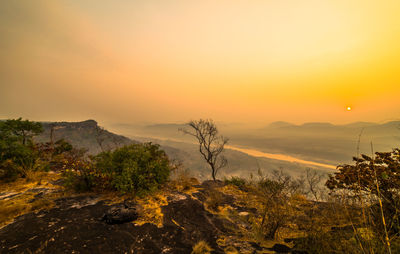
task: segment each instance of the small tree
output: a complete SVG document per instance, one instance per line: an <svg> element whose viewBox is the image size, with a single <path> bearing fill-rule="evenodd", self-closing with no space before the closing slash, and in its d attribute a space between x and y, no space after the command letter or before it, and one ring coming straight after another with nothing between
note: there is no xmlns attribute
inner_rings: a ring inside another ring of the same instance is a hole
<svg viewBox="0 0 400 254"><path fill-rule="evenodd" d="M29 171L34 171L39 167L38 163L39 156L35 145L33 141L33 137L39 134L43 131L42 126L39 122L34 122L20 119L12 119L0 122L0 178L11 180L15 180L17 176L27 177Z"/></svg>
<svg viewBox="0 0 400 254"><path fill-rule="evenodd" d="M1 123L0 126L0 131L5 134L8 133L9 138L10 137L14 137L18 139L22 142L23 146L24 144L25 146L27 141L31 141L33 137L40 134L43 130L41 123L27 120L22 120L22 118L17 118L19 119L11 119Z"/></svg>
<svg viewBox="0 0 400 254"><path fill-rule="evenodd" d="M228 141L228 139L219 134L218 130L215 124L212 120L208 119L205 120L201 119L197 121L193 120L186 124L192 128L190 130L184 129L179 130L183 132L192 136L196 138L199 144L199 151L209 165L211 169L211 174L214 181L216 180L216 176L219 170L225 166L226 166L227 162L226 158L222 154L225 145Z"/></svg>

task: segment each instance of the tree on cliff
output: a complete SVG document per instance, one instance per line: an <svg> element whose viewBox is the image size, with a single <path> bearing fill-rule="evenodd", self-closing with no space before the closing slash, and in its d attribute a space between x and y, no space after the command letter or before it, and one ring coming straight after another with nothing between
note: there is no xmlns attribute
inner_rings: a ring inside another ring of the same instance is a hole
<svg viewBox="0 0 400 254"><path fill-rule="evenodd" d="M222 154L224 147L227 143L228 139L219 134L218 130L214 122L210 119L201 119L197 121L193 120L186 124L191 128L189 129L179 129L184 133L192 136L196 138L199 144L199 151L200 153L209 165L211 169L211 174L214 181L216 180L216 176L219 170L225 166L226 166L227 162L226 158Z"/></svg>
<svg viewBox="0 0 400 254"><path fill-rule="evenodd" d="M39 157L35 145L33 141L33 137L39 134L43 131L41 123L24 120L20 119L11 119L0 122L0 179L15 180L18 176L27 177L29 171L34 170L38 165L38 159Z"/></svg>

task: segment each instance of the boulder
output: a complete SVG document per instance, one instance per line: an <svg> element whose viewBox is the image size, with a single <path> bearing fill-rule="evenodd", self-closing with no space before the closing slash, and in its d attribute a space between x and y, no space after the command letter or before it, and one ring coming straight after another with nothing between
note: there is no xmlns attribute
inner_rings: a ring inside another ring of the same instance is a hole
<svg viewBox="0 0 400 254"><path fill-rule="evenodd" d="M102 216L101 221L105 221L108 224L120 224L133 221L137 219L141 210L140 206L136 204L128 206L124 201L124 206L118 205L119 206L112 207Z"/></svg>

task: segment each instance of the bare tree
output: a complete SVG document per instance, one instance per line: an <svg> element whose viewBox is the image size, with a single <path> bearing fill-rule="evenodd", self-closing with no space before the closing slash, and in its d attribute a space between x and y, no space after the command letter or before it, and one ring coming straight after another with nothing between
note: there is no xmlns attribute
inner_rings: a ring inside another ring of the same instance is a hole
<svg viewBox="0 0 400 254"><path fill-rule="evenodd" d="M214 122L210 119L201 119L197 121L193 120L186 124L192 128L188 129L179 129L179 130L196 138L199 144L199 151L211 168L211 172L213 180L216 181L216 176L219 170L225 166L226 166L227 162L226 158L222 154L226 143L227 145L228 139L219 134L218 130Z"/></svg>
<svg viewBox="0 0 400 254"><path fill-rule="evenodd" d="M307 168L306 173L306 178L307 188L308 186L307 194L311 194L315 200L315 201L319 201L321 196L320 184L323 179L323 175L314 170L312 170L309 168Z"/></svg>

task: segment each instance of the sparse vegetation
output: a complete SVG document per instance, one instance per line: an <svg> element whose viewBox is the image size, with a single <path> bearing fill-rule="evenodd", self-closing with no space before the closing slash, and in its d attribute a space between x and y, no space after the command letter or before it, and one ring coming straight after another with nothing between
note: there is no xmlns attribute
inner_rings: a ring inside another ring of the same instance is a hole
<svg viewBox="0 0 400 254"><path fill-rule="evenodd" d="M246 179L235 176L233 176L229 179L225 179L225 184L230 184L235 186L239 188L240 189L241 189L245 188L246 184Z"/></svg>

